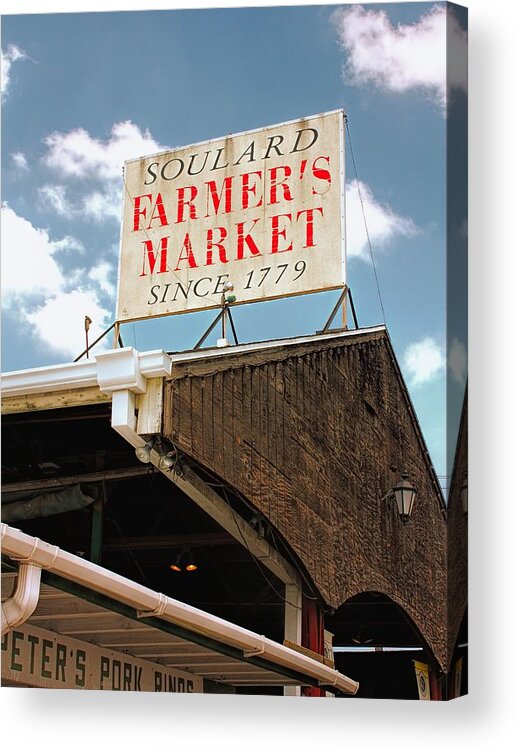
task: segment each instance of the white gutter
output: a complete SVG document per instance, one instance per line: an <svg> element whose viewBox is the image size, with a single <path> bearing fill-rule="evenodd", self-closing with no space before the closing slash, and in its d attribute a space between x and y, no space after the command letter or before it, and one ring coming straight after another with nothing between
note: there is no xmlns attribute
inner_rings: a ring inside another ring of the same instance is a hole
<svg viewBox="0 0 517 750"><path fill-rule="evenodd" d="M20 560L19 563L18 574L14 593L9 599L2 603L1 624L1 635L24 623L33 613L38 603L40 591L41 567L33 563Z"/></svg>
<svg viewBox="0 0 517 750"><path fill-rule="evenodd" d="M90 562L26 534L5 524L1 524L1 534L2 552L13 559L23 559L24 563L50 570L57 575L116 600L136 610L139 617L157 617L241 650L246 657L259 656L270 662L314 679L322 686L331 686L346 694L356 694L359 684L337 671L305 655L292 650L265 637L150 589Z"/></svg>
<svg viewBox="0 0 517 750"><path fill-rule="evenodd" d="M132 362L131 367L144 378L171 376L173 365L204 360L210 360L229 356L261 351L282 347L289 347L317 341L325 341L384 331L385 325L355 330L334 332L239 345L222 348L206 349L168 354L159 349L141 353L130 347L108 350L97 355L94 359L30 369L10 372L1 375L0 382L3 397L25 395L53 391L62 391L99 386L105 391L104 385L109 385L103 378L103 374L99 372L99 363L109 358L120 356L126 367ZM142 382L135 378L132 388L141 393Z"/></svg>
<svg viewBox="0 0 517 750"><path fill-rule="evenodd" d="M103 385L109 386L109 377L113 378L114 374L124 369L133 375L128 382L128 387L138 385L142 387L144 379L171 375L172 364L169 356L161 350L156 350L140 353L131 347L120 348L98 354L95 359L9 372L1 375L0 383L3 397L22 395L53 391L63 391L78 388L99 387L104 390ZM99 368L99 364L108 355L113 365L112 371L106 375L105 368Z"/></svg>

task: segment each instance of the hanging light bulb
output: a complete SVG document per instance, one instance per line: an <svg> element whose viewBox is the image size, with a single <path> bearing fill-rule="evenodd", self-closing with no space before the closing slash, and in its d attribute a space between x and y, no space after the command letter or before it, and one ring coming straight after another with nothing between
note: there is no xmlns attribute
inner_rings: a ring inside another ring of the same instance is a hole
<svg viewBox="0 0 517 750"><path fill-rule="evenodd" d="M176 555L175 561L169 565L170 570L171 570L175 572L182 572L183 569L181 565L182 559L183 555L184 557L184 553L185 552L181 551Z"/></svg>
<svg viewBox="0 0 517 750"><path fill-rule="evenodd" d="M194 560L193 556L191 551L188 551L187 556L187 563L185 566L185 570L189 572L195 571L198 567Z"/></svg>

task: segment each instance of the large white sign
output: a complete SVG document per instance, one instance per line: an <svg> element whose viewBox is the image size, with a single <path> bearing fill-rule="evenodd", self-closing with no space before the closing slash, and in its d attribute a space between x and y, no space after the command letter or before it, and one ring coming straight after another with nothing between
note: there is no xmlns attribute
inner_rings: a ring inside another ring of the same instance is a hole
<svg viewBox="0 0 517 750"><path fill-rule="evenodd" d="M344 168L343 110L336 111L126 162L123 217L118 286L117 320L121 322L220 306L225 281L233 283L236 304L338 288L345 285Z"/></svg>
<svg viewBox="0 0 517 750"><path fill-rule="evenodd" d="M170 692L203 692L203 679L186 671L178 670L96 646L90 643L25 624L7 633L2 639L1 671L3 684L7 682L34 687L129 691Z"/></svg>

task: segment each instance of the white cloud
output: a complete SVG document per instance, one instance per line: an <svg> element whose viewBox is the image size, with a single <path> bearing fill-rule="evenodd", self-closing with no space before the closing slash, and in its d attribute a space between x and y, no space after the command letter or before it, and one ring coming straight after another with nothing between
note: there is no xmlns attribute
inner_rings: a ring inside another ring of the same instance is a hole
<svg viewBox="0 0 517 750"><path fill-rule="evenodd" d="M405 351L403 359L404 367L410 378L412 386L418 386L423 385L437 378L443 373L445 364L445 358L441 348L432 337L426 337L420 341L410 344Z"/></svg>
<svg viewBox="0 0 517 750"><path fill-rule="evenodd" d="M45 139L47 151L42 161L62 177L79 181L87 180L99 183L98 187L92 187L80 197L73 201L69 199L66 186L62 184L46 185L39 189L40 196L46 206L54 210L58 215L74 218L92 219L99 224L109 218L120 222L122 206L122 175L124 162L129 159L143 156L165 150L169 148L158 143L147 130L143 131L131 121L115 123L112 127L110 136L105 142L93 137L85 130L81 128L64 133L53 133Z"/></svg>
<svg viewBox="0 0 517 750"><path fill-rule="evenodd" d="M36 335L57 353L73 358L82 352L85 347L85 332L84 325L85 315L89 316L92 321L89 332L89 341L93 342L110 324L110 313L100 305L96 292L92 290L78 289L70 292L60 294L50 298L34 312L27 315L27 319L34 328Z"/></svg>
<svg viewBox="0 0 517 750"><path fill-rule="evenodd" d="M82 178L92 177L102 180L121 179L124 161L167 149L153 139L148 130L142 132L139 127L130 121L126 121L113 124L110 138L104 142L91 136L87 131L81 128L64 133L55 132L45 139L48 151L43 160L50 167L57 170L61 175Z"/></svg>
<svg viewBox="0 0 517 750"><path fill-rule="evenodd" d="M109 326L112 314L102 306L99 300L99 291L113 295L113 289L108 278L112 268L109 263L101 263L94 269L75 269L73 273L66 273L56 260L55 254L67 250L80 251L84 248L74 237L67 237L53 242L46 230L34 227L29 221L18 215L6 204L2 208L2 244L1 265L2 305L5 309L15 312L21 324L26 323L41 342L56 352L68 356L75 356L84 349L84 316L89 315L93 322L90 331L90 342ZM98 346L105 346L109 343L104 339Z"/></svg>
<svg viewBox="0 0 517 750"><path fill-rule="evenodd" d="M62 185L53 185L47 184L38 188L38 192L45 206L52 209L60 216L67 216L71 218L75 211L66 196L66 186Z"/></svg>
<svg viewBox="0 0 517 750"><path fill-rule="evenodd" d="M69 199L67 186L62 184L46 184L37 189L43 207L53 210L57 215L70 219L82 218L87 219L93 219L97 224L109 219L114 219L120 222L122 210L122 188L115 183L109 183L103 192L96 190L81 196L73 202Z"/></svg>
<svg viewBox="0 0 517 750"><path fill-rule="evenodd" d="M53 252L66 251L77 251L81 253L84 252L84 246L80 241L73 237L67 235L61 240L55 241L54 240L52 244Z"/></svg>
<svg viewBox="0 0 517 750"><path fill-rule="evenodd" d="M355 84L372 83L386 90L402 92L417 88L426 89L445 110L447 96L446 87L448 74L449 95L454 91L467 89L467 33L461 27L454 13L441 6L435 5L415 23L393 26L385 10L366 10L359 5L335 11L333 18L338 34L338 39L346 54L344 73L347 80Z"/></svg>
<svg viewBox="0 0 517 750"><path fill-rule="evenodd" d="M382 246L397 236L411 236L419 231L410 219L399 216L388 206L378 203L375 199L369 186L360 181L355 181L346 185L346 210L347 222L346 226L347 242L347 255L351 258L355 257L364 260L369 259L368 243L359 193L362 197L369 236L373 246Z"/></svg>
<svg viewBox="0 0 517 750"><path fill-rule="evenodd" d="M453 377L460 385L464 385L466 381L467 367L467 351L465 345L455 337L452 341L449 350L449 358L448 365Z"/></svg>
<svg viewBox="0 0 517 750"><path fill-rule="evenodd" d="M1 55L1 94L5 96L7 95L10 83L10 76L12 64L15 62L26 58L26 54L15 45L9 45L5 53L2 50Z"/></svg>
<svg viewBox="0 0 517 750"><path fill-rule="evenodd" d="M2 302L6 305L14 304L15 299L23 295L37 296L54 294L60 291L64 284L64 277L60 268L52 256L57 248L45 230L33 227L31 223L17 214L9 206L2 206L1 238L2 236L1 275Z"/></svg>
<svg viewBox="0 0 517 750"><path fill-rule="evenodd" d="M115 285L113 278L115 270L113 265L105 261L99 263L89 271L88 278L97 283L102 291L113 298L115 294Z"/></svg>
<svg viewBox="0 0 517 750"><path fill-rule="evenodd" d="M122 188L117 185L108 186L105 191L95 191L84 196L80 210L81 215L93 219L99 223L107 219L113 219L120 222L122 214Z"/></svg>
<svg viewBox="0 0 517 750"><path fill-rule="evenodd" d="M25 156L22 152L16 152L11 154L11 158L15 166L22 171L28 171L28 164L27 160Z"/></svg>

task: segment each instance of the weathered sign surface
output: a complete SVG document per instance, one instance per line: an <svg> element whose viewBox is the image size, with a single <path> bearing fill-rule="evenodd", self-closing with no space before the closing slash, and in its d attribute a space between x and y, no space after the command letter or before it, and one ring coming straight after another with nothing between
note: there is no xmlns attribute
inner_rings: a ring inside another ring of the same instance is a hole
<svg viewBox="0 0 517 750"><path fill-rule="evenodd" d="M126 654L99 647L87 642L25 624L6 634L2 639L2 652L1 667L2 681L35 687L130 691L165 692L203 692L203 679L188 672L167 667Z"/></svg>
<svg viewBox="0 0 517 750"><path fill-rule="evenodd" d="M345 283L343 111L337 111L244 133L126 162L123 217L118 286L117 317L118 322L218 307L226 280L233 283L237 303L270 299L342 287Z"/></svg>

